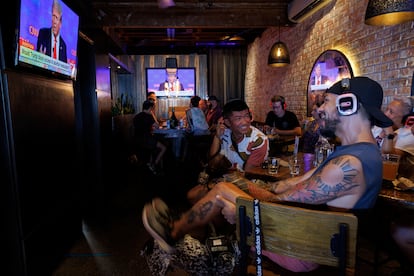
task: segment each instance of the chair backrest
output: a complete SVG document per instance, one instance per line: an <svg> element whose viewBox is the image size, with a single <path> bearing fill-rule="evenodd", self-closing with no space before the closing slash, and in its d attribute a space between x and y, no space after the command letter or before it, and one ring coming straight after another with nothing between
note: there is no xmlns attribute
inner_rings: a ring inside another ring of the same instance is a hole
<svg viewBox="0 0 414 276"><path fill-rule="evenodd" d="M255 240L261 240L261 248L271 252L321 264L340 268L340 274L345 275L345 271L354 271L355 267L358 220L356 216L352 214L343 212L323 211L260 201L240 197L236 199L238 220L237 224L237 236L239 241L245 241L247 246L255 246ZM254 216L254 209L259 210L261 238L254 235L255 231L254 225L258 223L258 218Z"/></svg>

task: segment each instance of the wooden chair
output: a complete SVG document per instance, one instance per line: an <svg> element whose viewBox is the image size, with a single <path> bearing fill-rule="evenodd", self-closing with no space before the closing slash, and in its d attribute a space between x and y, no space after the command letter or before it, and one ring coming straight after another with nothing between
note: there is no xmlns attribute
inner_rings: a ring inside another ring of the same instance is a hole
<svg viewBox="0 0 414 276"><path fill-rule="evenodd" d="M236 201L237 207L237 235L242 253L240 275L246 275L247 267L247 256L250 246L256 246L256 274L261 276L262 268L261 249L279 254L338 268L340 275L354 275L355 271L358 220L355 215L343 212L322 211L266 202L239 197ZM254 210L258 211L255 215Z"/></svg>

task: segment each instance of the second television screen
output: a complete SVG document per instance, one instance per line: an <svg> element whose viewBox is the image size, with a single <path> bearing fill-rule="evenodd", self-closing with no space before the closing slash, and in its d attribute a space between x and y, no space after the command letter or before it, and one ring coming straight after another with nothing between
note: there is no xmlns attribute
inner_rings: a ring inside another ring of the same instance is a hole
<svg viewBox="0 0 414 276"><path fill-rule="evenodd" d="M195 68L191 67L185 68L178 68L174 74L170 71L168 72L166 68L146 68L147 93L151 92L155 92L157 97L190 97L195 95Z"/></svg>

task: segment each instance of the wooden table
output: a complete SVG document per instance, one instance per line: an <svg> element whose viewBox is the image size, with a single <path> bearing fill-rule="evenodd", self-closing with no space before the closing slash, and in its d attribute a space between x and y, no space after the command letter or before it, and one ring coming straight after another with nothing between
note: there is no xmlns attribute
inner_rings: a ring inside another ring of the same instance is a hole
<svg viewBox="0 0 414 276"><path fill-rule="evenodd" d="M384 181L378 197L381 202L382 200L382 202L399 208L410 209L414 211L414 191L412 190L405 190L407 191L398 190L394 189L391 182L389 181Z"/></svg>
<svg viewBox="0 0 414 276"><path fill-rule="evenodd" d="M293 156L291 155L283 155L279 157L279 158L284 161L285 164L279 166L279 169L277 174L269 174L267 168L257 167L250 169L245 171L245 174L246 178L255 179L260 179L266 181L277 181L285 179L291 177L290 174L290 170L288 166L288 159ZM300 161L303 165L303 155L300 151L297 156ZM301 166L301 174L303 174L303 170L303 166Z"/></svg>
<svg viewBox="0 0 414 276"><path fill-rule="evenodd" d="M269 174L267 168L256 167L245 171L245 177L249 179L260 179L265 181L269 181L273 182L274 181L278 181L290 177L290 171L288 167L280 166L277 174Z"/></svg>

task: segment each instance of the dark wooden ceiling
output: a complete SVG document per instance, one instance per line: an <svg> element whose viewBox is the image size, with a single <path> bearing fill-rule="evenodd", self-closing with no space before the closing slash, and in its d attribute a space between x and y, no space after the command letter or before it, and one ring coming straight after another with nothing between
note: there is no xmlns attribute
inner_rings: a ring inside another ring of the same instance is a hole
<svg viewBox="0 0 414 276"><path fill-rule="evenodd" d="M111 52L115 54L143 54L200 52L211 47L236 47L246 45L262 34L265 29L272 26L289 26L294 25L287 19L287 7L290 0L174 0L175 6L167 8L159 8L157 0L74 0L81 14L81 32L94 41L98 52Z"/></svg>

